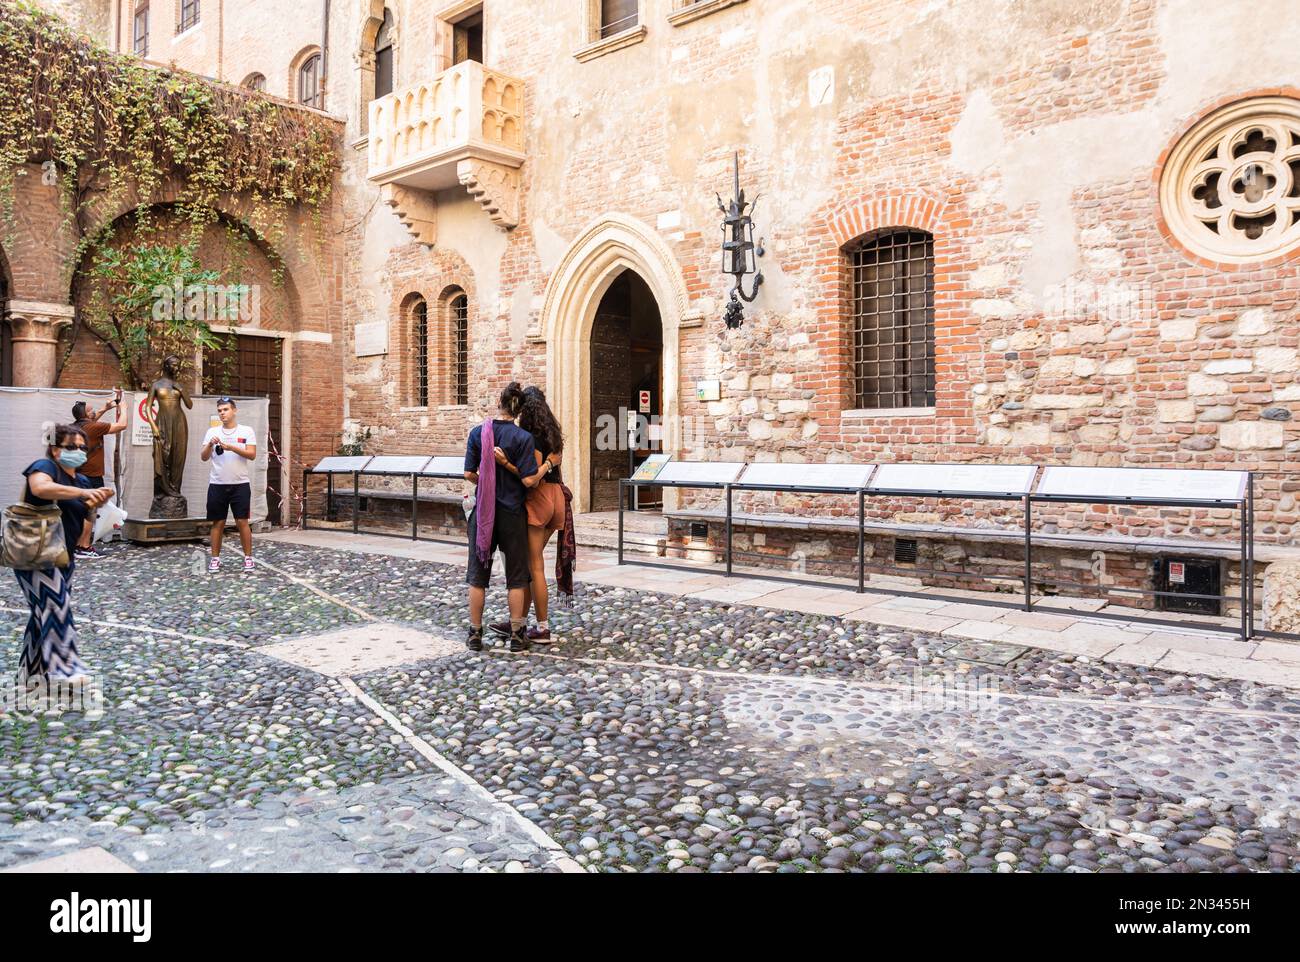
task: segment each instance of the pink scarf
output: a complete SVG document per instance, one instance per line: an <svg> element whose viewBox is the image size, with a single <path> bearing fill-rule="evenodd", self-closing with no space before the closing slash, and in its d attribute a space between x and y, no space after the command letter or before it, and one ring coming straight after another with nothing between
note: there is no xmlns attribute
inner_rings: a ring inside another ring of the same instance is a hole
<svg viewBox="0 0 1300 962"><path fill-rule="evenodd" d="M485 567L491 563L491 544L495 515L496 469L493 419L489 417L482 425L480 441L481 454L478 474L479 478L476 499L476 549L480 563Z"/></svg>

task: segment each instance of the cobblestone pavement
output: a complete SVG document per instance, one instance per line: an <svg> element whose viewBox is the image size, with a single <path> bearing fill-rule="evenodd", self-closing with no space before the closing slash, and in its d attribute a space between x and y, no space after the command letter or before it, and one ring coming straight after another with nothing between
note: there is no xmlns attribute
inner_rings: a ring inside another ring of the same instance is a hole
<svg viewBox="0 0 1300 962"><path fill-rule="evenodd" d="M464 628L462 571L430 562L272 544L256 574L203 575L192 548L114 549L112 559L79 568L73 591L86 657L104 679L103 717L0 718L0 866L96 844L141 870L358 869L554 870L565 863L523 815L589 869L617 871L1295 871L1300 865L1300 698L1284 690L1032 650L1005 668L954 659L951 638L823 616L668 597L624 588L585 586L556 606L550 623L562 641L525 657L453 649ZM398 665L392 650L325 659L351 673L339 678L266 656L316 634L346 645L365 624L405 628ZM514 810L429 761L437 752ZM426 658L412 654L413 630L430 636ZM22 616L8 611L3 627L16 640ZM504 603L493 590L488 620ZM0 603L20 605L15 585Z"/></svg>

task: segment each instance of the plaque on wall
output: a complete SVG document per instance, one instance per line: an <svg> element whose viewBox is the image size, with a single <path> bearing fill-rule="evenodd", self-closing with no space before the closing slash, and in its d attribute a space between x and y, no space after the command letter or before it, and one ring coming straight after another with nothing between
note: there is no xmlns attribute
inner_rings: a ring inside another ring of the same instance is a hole
<svg viewBox="0 0 1300 962"><path fill-rule="evenodd" d="M916 492L920 494L936 494L950 492L978 494L1022 496L1030 491L1037 469L1036 465L952 464L905 463L881 465L871 483L872 490Z"/></svg>
<svg viewBox="0 0 1300 962"><path fill-rule="evenodd" d="M865 487L870 476L873 466L868 464L807 464L780 462L758 462L749 465L741 479L741 484L767 485L785 488L805 487L834 489L839 488L856 490Z"/></svg>
<svg viewBox="0 0 1300 962"><path fill-rule="evenodd" d="M313 473L350 473L363 470L372 459L372 456L333 456L324 458L312 469Z"/></svg>
<svg viewBox="0 0 1300 962"><path fill-rule="evenodd" d="M358 323L354 328L354 352L356 357L382 355L388 353L388 324L386 320L381 320L372 322Z"/></svg>
<svg viewBox="0 0 1300 962"><path fill-rule="evenodd" d="M686 485L697 484L724 484L734 482L745 466L743 462L693 462L671 461L664 466L655 479L657 483Z"/></svg>
<svg viewBox="0 0 1300 962"><path fill-rule="evenodd" d="M1239 501L1244 497L1247 481L1246 472L1209 470L1083 467L1054 466L1046 468L1036 494L1044 496L1122 498L1162 500L1218 501Z"/></svg>
<svg viewBox="0 0 1300 962"><path fill-rule="evenodd" d="M430 459L426 465L419 473L426 476L463 479L465 462L463 456L435 456Z"/></svg>
<svg viewBox="0 0 1300 962"><path fill-rule="evenodd" d="M366 467L366 473L374 473L387 472L408 474L421 472L430 459L428 456L421 455L417 456L375 456Z"/></svg>

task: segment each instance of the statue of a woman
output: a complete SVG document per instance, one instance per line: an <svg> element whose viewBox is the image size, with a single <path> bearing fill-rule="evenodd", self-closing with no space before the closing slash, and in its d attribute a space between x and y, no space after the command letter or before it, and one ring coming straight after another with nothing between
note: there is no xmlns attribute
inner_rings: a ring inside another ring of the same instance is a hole
<svg viewBox="0 0 1300 962"><path fill-rule="evenodd" d="M150 511L150 518L185 518L188 514L188 505L180 490L188 444L188 427L185 410L192 408L192 402L185 389L176 380L181 362L175 355L163 359L161 376L151 385L145 404L145 412L150 424L153 440L154 496Z"/></svg>

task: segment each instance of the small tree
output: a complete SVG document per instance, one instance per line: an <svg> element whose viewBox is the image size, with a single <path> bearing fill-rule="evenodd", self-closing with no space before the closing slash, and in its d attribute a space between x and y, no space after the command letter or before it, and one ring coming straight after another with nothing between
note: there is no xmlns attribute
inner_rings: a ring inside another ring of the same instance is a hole
<svg viewBox="0 0 1300 962"><path fill-rule="evenodd" d="M93 252L88 273L92 286L83 317L88 330L106 345L117 361L125 381L138 391L146 388L151 374L151 362L174 353L187 364L197 350L219 346L220 340L209 325L211 321L227 319L211 316L204 292L216 286L221 273L203 268L192 245L145 244L123 247L103 243Z"/></svg>

